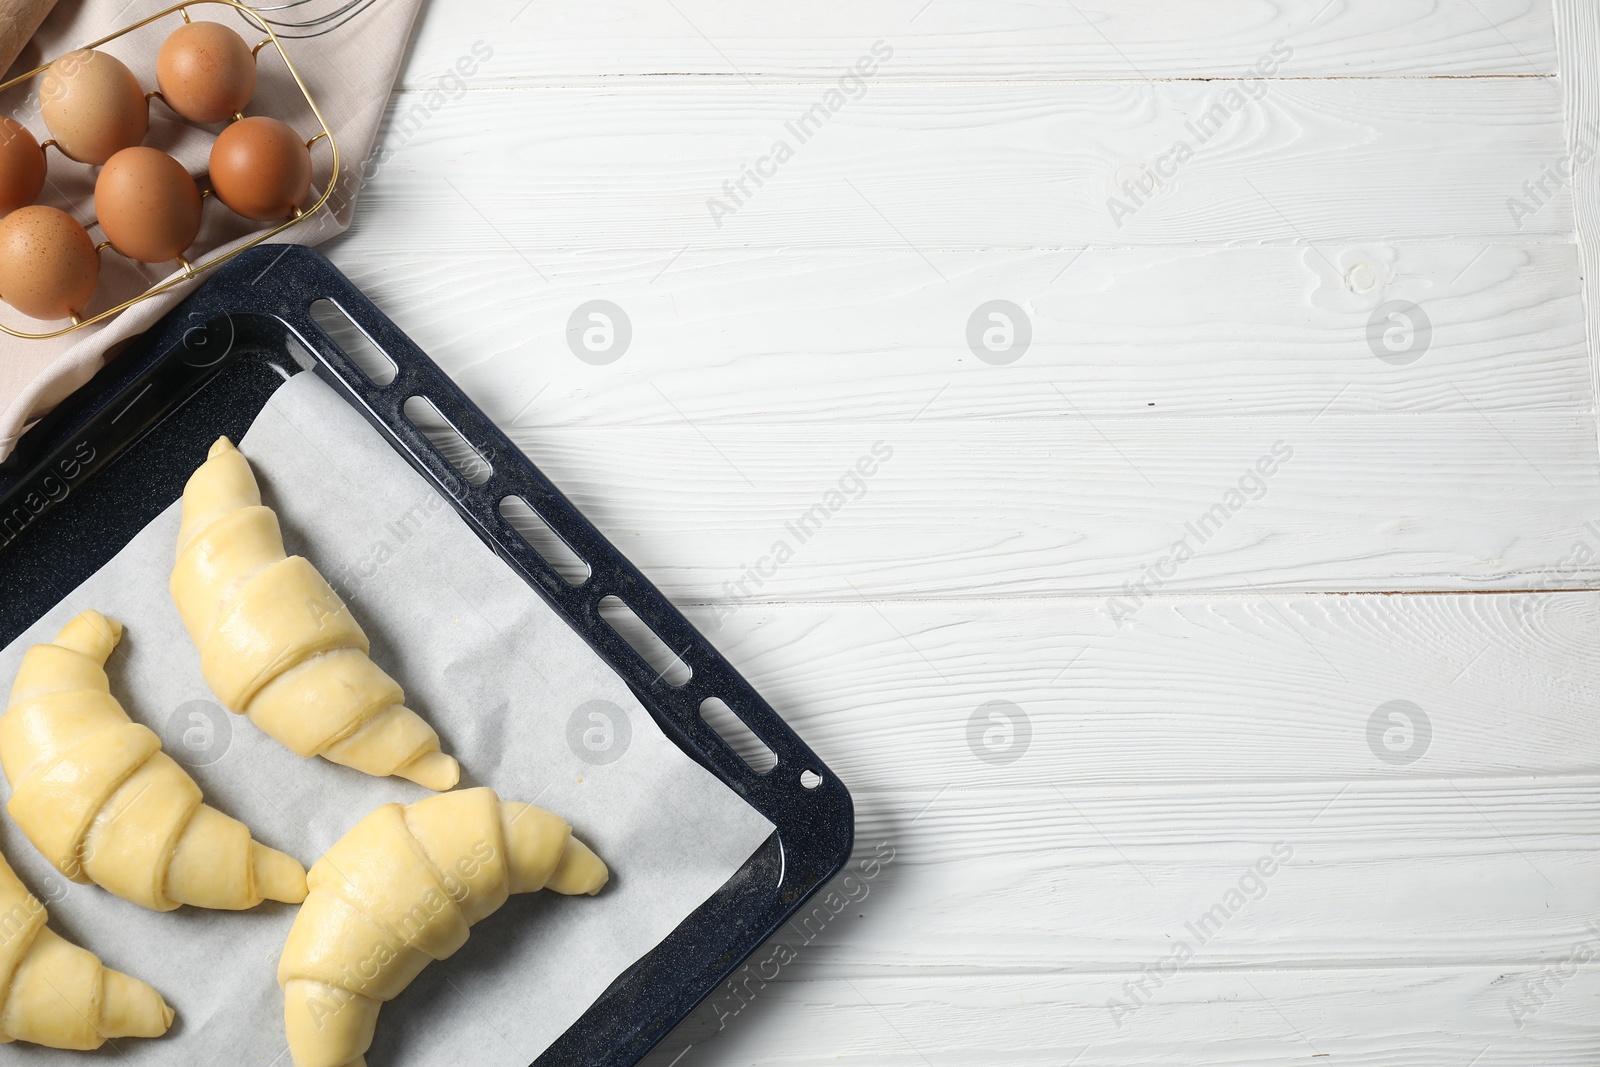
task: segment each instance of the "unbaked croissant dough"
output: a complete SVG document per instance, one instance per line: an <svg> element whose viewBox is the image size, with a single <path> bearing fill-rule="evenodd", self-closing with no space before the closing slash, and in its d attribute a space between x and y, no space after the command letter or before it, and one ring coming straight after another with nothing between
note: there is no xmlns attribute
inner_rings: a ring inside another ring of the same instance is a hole
<svg viewBox="0 0 1600 1067"><path fill-rule="evenodd" d="M23 1041L59 1049L96 1050L108 1039L123 1037L159 1037L167 1032L175 1015L153 988L141 981L105 967L95 955L59 937L47 928L48 915L44 904L29 892L0 854L0 1044Z"/></svg>
<svg viewBox="0 0 1600 1067"><path fill-rule="evenodd" d="M268 734L301 756L318 756L375 776L399 775L433 790L450 790L460 781L457 761L442 752L436 731L405 704L401 687L369 658L369 639L334 590L306 558L286 556L276 513L262 504L256 479L246 458L225 437L218 440L185 488L177 558L169 588L201 656L203 674L225 707L246 714Z"/></svg>
<svg viewBox="0 0 1600 1067"><path fill-rule="evenodd" d="M434 796L408 806L385 804L354 827L312 867L308 880L310 892L293 925L279 964L278 980L285 993L286 1028L294 1067L364 1067L380 1008L406 988L428 963L452 956L467 940L472 926L501 907L510 895L547 888L566 895L598 893L610 876L605 864L555 814L527 804L503 801L486 787Z"/></svg>
<svg viewBox="0 0 1600 1067"><path fill-rule="evenodd" d="M25 654L0 725L0 765L13 791L6 807L20 828L59 872L78 883L96 883L119 897L157 911L170 911L182 905L242 911L269 899L298 904L306 895L305 871L294 858L253 841L248 827L204 803L201 790L185 770L162 751L159 737L145 726L132 722L110 690L104 664L122 636L122 626L96 611L86 611L68 623L53 643L32 646Z"/></svg>

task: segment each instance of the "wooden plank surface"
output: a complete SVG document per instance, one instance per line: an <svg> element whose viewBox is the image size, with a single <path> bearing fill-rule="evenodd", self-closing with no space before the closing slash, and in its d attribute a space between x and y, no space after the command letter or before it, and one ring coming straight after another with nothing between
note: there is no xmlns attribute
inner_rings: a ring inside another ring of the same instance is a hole
<svg viewBox="0 0 1600 1067"><path fill-rule="evenodd" d="M414 259L508 245L520 251L535 272L550 249L655 249L773 247L911 249L928 258L918 276L926 286L943 282L942 252L962 249L1326 242L1490 236L1505 239L1566 239L1572 233L1571 194L1559 184L1522 214L1507 207L1545 163L1565 155L1560 94L1546 78L1279 80L1252 89L1258 100L1206 81L951 85L876 84L853 100L814 86L684 82L580 88L472 91L450 98L417 91L398 94L390 106L390 158L378 167L358 226L392 234ZM1123 184L1149 180L1151 193L1137 198ZM1144 168L1171 173L1156 187Z"/></svg>
<svg viewBox="0 0 1600 1067"><path fill-rule="evenodd" d="M940 602L845 602L815 606L732 602L690 610L690 616L857 792L934 795L939 789L1099 787L1297 783L1296 789L1377 779L1441 780L1588 775L1600 763L1600 732L1592 727L1600 643L1600 601L1594 593L1423 596L1163 597L1118 629L1098 602L1082 598ZM1016 760L995 766L975 757L967 732L973 713L996 700L1015 706L1031 725ZM1396 699L1419 707L1432 726L1411 762L1389 762L1377 756L1367 733L1374 711Z"/></svg>
<svg viewBox="0 0 1600 1067"><path fill-rule="evenodd" d="M1594 425L1590 416L1471 414L1405 417L1061 419L1037 422L906 423L809 426L511 427L516 443L672 596L689 603L744 598L809 601L871 596L921 598L1083 594L1095 596L1234 590L1448 590L1588 587L1600 577L1591 523L1600 517ZM763 572L739 591L730 589L750 567Z"/></svg>
<svg viewBox="0 0 1600 1067"><path fill-rule="evenodd" d="M671 4L626 0L580 5L518 0L512 3L452 5L424 16L404 81L410 87L432 86L476 40L491 43L494 55L472 79L472 85L552 84L630 76L699 76L762 79L832 80L877 38L892 42L898 55L891 77L949 80L1034 80L1199 77L1244 71L1281 41L1294 48L1289 68L1298 77L1549 74L1557 70L1550 0L1280 0L1249 4L1218 0L1166 3L1065 0L1030 3L989 0L820 0L802 5L756 8L729 0L676 0Z"/></svg>
<svg viewBox="0 0 1600 1067"><path fill-rule="evenodd" d="M1261 1067L1332 1062L1369 1067L1539 1067L1551 1064L1593 1064L1597 1034L1589 1007L1600 990L1600 975L1587 968L1562 982L1544 1008L1517 1026L1508 1007L1525 977L1500 967L1217 971L1180 970L1119 1028L1106 1003L1139 974L996 977L867 978L779 981L756 988L737 1015L726 1000L727 1026L718 1032L715 1016L700 1018L646 1061L650 1067L670 1067L674 1055L680 1064L887 1065L894 1067L965 1064L987 1067L1136 1067L1147 1064ZM807 963L802 955L791 968L803 976Z"/></svg>
<svg viewBox="0 0 1600 1067"><path fill-rule="evenodd" d="M837 251L755 250L689 251L674 259L649 252L567 252L542 261L540 280L512 248L491 245L395 271L384 255L393 233L364 226L340 251L353 278L503 426L604 425L830 423L839 420L1057 419L1066 416L1217 416L1540 411L1588 412L1592 399L1577 250L1571 244L1385 243L1357 246L972 252L940 257L948 283L924 284L925 265L911 250ZM576 357L565 338L568 320L580 305L598 298L617 304L630 321L632 340L615 362L599 366ZM1404 366L1375 357L1367 327L1380 303L1412 300L1428 314L1433 333L1421 358ZM1030 340L1014 362L988 363L969 346L968 323L993 299L1007 299L1027 317ZM470 314L459 305L465 277L473 279Z"/></svg>
<svg viewBox="0 0 1600 1067"><path fill-rule="evenodd" d="M1574 1067L1597 1064L1597 677L1600 640L1600 437L1595 430L1593 168L1553 181L1592 125L1598 19L1587 0L820 1L772 9L707 0L518 3L427 7L353 229L330 253L689 615L850 785L859 804L859 859L837 915L780 933L752 962L792 950L774 975L724 987L647 1061L653 1067L765 1064L1051 1065L1356 1063L1365 1067ZM618 356L575 349L593 300L621 310L630 340ZM997 299L1027 320L1025 352L975 348ZM1201 944L1188 927L1223 903L1227 921ZM1290 853L1257 883L1241 879L1277 847ZM1195 957L1149 983L1186 940ZM838 81L863 56L871 74ZM1240 82L1266 56L1271 75Z"/></svg>
<svg viewBox="0 0 1600 1067"><path fill-rule="evenodd" d="M870 921L799 922L790 931L817 954L809 979L1119 972L1162 960L1180 938L1192 942L1194 966L1204 969L1465 966L1493 963L1534 970L1579 942L1596 939L1593 899L1600 882L1600 858L1589 844L1600 829L1600 780L1592 775L1539 783L1498 779L1111 788L1085 783L1065 759L1055 763L1060 783L872 794L861 800L860 855L894 854L850 918L870 911Z"/></svg>
<svg viewBox="0 0 1600 1067"><path fill-rule="evenodd" d="M1580 231L1579 249L1586 304L1590 310L1586 320L1590 353L1600 344L1600 316L1593 312L1600 303L1600 181L1596 177L1591 157L1600 136L1600 70L1595 61L1600 52L1600 9L1585 0L1557 0L1556 11L1561 29L1560 40L1561 66L1565 73L1563 95L1567 152L1564 158L1571 161L1575 225ZM1600 390L1600 367L1590 366L1595 389Z"/></svg>

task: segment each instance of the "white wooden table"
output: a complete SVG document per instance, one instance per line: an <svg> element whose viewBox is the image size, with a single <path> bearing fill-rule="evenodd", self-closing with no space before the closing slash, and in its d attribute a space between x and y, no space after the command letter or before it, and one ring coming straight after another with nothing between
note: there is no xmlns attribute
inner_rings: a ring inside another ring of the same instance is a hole
<svg viewBox="0 0 1600 1067"><path fill-rule="evenodd" d="M863 861L848 908L756 957L776 962L716 999L651 1056L651 1064L1328 1064L1552 1067L1600 1063L1600 727L1600 467L1595 416L1597 162L1566 163L1600 148L1599 12L1593 0L838 0L773 5L718 0L433 0L419 29L357 226L328 251L723 649L854 790Z"/></svg>

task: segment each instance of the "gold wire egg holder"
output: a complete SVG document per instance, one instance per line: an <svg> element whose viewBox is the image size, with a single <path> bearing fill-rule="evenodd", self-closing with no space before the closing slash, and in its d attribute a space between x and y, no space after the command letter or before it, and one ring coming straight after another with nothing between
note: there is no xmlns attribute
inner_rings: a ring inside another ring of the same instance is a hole
<svg viewBox="0 0 1600 1067"><path fill-rule="evenodd" d="M20 331L0 322L0 332L24 340L44 340L62 336L114 317L138 303L167 292L224 263L243 252L305 221L325 205L336 188L340 172L339 150L333 134L312 95L274 30L255 10L235 0L185 0L83 45L79 49L97 48L176 13L186 24L191 21L189 9L204 6L219 6L237 10L247 22L266 36L250 50L259 62L259 53L270 44L277 52L321 129L306 142L308 150L319 141L327 141L332 155L332 169L319 197L311 205L296 209L291 217L257 234L239 246L194 264L180 254L174 261L181 267L178 273L115 306L89 317L71 316L71 324L55 331L36 333ZM29 71L0 83L0 93L39 76L54 62L54 58ZM63 158L70 159L53 138L40 143L43 152L54 146ZM109 241L103 240L96 245L97 256L107 249L117 251ZM144 93L147 106L152 99L163 99L158 88ZM202 201L213 198L211 189L202 190ZM244 117L236 112L234 121Z"/></svg>

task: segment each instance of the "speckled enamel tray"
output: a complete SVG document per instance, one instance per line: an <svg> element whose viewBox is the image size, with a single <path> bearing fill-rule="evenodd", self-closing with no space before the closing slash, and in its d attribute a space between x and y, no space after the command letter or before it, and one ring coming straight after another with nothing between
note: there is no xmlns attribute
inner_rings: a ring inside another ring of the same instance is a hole
<svg viewBox="0 0 1600 1067"><path fill-rule="evenodd" d="M192 470L186 461L222 433L239 439L286 376L308 368L334 387L445 497L480 538L513 567L628 685L667 736L774 824L776 831L743 868L659 945L622 974L571 1028L535 1061L539 1066L635 1064L847 863L853 843L853 809L848 790L716 650L416 346L321 255L303 247L262 245L234 258L85 387L26 434L0 470L0 644L5 646L101 566L178 496ZM499 502L511 494L522 497L591 569L588 580L571 585L500 515ZM683 685L669 685L598 612L607 595L621 598L693 672ZM401 410L414 395L424 397L493 466L486 479L471 484ZM393 381L377 386L314 320L310 305L325 298L334 301L397 368ZM720 697L777 756L776 767L758 774L701 718L699 707L706 698Z"/></svg>

